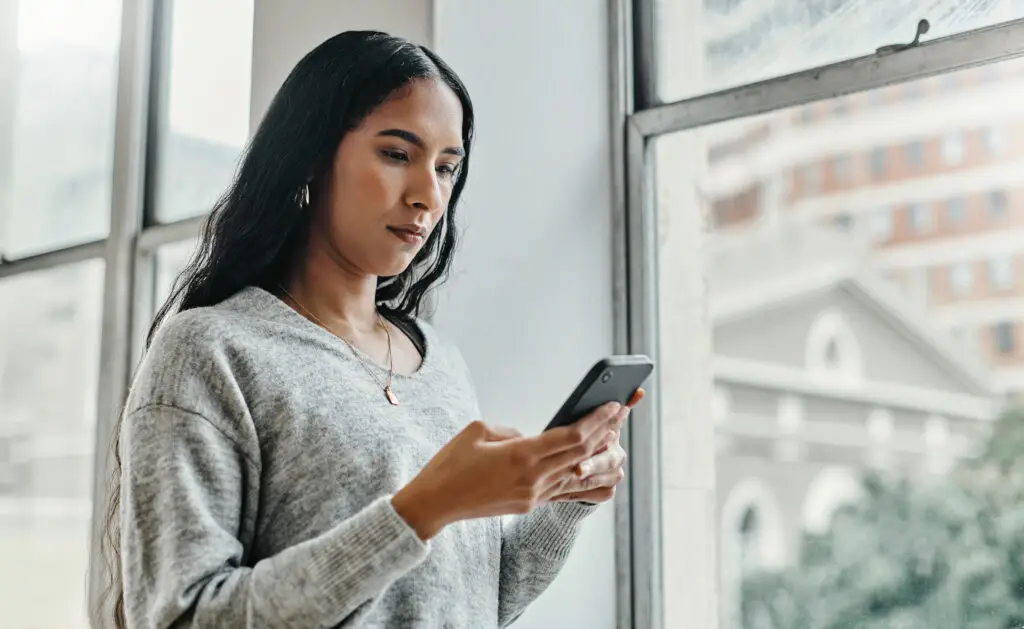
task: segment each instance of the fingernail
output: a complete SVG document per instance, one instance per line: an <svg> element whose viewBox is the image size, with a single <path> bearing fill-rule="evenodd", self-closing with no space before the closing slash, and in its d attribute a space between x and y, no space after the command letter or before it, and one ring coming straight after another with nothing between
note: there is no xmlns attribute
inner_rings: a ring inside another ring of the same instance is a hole
<svg viewBox="0 0 1024 629"><path fill-rule="evenodd" d="M590 475L592 469L592 465L588 462L584 462L579 465L580 474L578 475L582 478L585 478Z"/></svg>

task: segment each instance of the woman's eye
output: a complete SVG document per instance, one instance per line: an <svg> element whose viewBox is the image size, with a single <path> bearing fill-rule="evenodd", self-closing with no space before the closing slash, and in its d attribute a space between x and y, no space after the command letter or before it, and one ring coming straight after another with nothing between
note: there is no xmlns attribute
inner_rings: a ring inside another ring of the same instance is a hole
<svg viewBox="0 0 1024 629"><path fill-rule="evenodd" d="M457 166L449 164L443 164L437 167L437 172L443 176L449 178L454 177L457 170Z"/></svg>
<svg viewBox="0 0 1024 629"><path fill-rule="evenodd" d="M401 151L386 150L382 151L383 155L388 158L397 161L408 161L408 155Z"/></svg>

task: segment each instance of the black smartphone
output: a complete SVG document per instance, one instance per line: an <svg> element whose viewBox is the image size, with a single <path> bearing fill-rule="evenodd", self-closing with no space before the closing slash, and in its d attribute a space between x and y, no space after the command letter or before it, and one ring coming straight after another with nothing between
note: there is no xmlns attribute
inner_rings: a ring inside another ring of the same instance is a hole
<svg viewBox="0 0 1024 629"><path fill-rule="evenodd" d="M654 365L651 359L644 355L613 355L600 360L589 370L544 430L572 424L602 405L613 401L625 405L646 380L653 371Z"/></svg>

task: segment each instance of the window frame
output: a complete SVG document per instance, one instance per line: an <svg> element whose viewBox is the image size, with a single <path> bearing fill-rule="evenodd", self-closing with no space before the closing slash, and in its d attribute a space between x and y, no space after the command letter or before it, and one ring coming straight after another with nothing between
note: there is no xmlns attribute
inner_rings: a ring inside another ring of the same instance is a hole
<svg viewBox="0 0 1024 629"><path fill-rule="evenodd" d="M153 315L152 301L155 252L160 246L196 237L204 216L158 225L151 211L158 108L165 87L166 63L162 63L172 3L162 0L122 0L114 118L114 149L109 212L110 229L106 237L74 245L54 248L25 257L0 259L0 281L20 275L49 270L98 259L105 261L95 430L87 601L92 605L108 577L98 550L106 513L106 481L111 473L113 432L130 383L132 368L141 356L141 345L146 325Z"/></svg>
<svg viewBox="0 0 1024 629"><path fill-rule="evenodd" d="M671 102L662 102L657 99L658 58L654 24L656 3L652 0L612 0L612 112L615 216L614 228L614 322L616 351L646 353L658 363L658 246L654 141L662 136L740 118L893 86L905 86L914 81L1024 56L1024 26L1024 18L924 42L894 54L873 54ZM623 442L630 456L631 470L616 500L618 628L653 629L701 622L718 609L717 602L697 600L673 601L673 618L665 618L662 534L660 419L660 378L656 370L646 402L634 411L634 416L623 433ZM691 445L689 451L715 451L713 421L704 429L695 425L688 435L699 435L701 443ZM674 563L704 565L700 557L674 557ZM710 335L710 326L705 318L705 329L690 330L693 335ZM693 515L714 523L717 513L707 512ZM706 509L713 509L714 501L707 501ZM698 488L713 492L713 486ZM714 580L713 573L701 577Z"/></svg>

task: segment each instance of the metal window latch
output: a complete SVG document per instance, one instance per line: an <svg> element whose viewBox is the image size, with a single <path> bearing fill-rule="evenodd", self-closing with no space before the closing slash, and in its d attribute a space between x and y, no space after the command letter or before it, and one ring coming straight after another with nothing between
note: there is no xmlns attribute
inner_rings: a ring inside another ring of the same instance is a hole
<svg viewBox="0 0 1024 629"><path fill-rule="evenodd" d="M917 25L915 38L910 43L902 44L892 44L880 47L876 49L876 55L883 56L892 54L916 47L920 44L920 38L930 30L930 22L926 19L921 19Z"/></svg>

